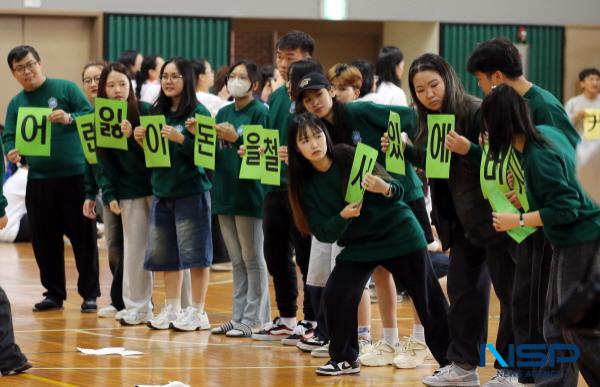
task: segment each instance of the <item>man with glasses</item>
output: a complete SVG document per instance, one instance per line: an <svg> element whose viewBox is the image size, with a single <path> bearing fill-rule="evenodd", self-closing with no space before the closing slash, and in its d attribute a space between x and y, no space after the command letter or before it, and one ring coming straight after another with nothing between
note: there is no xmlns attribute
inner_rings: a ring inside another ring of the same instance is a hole
<svg viewBox="0 0 600 387"><path fill-rule="evenodd" d="M66 289L63 234L67 236L71 242L79 275L78 290L83 299L80 311L96 313L96 298L100 296L98 258L94 221L85 218L82 213L84 198L84 177L85 161L80 141L73 121L75 116L92 112L92 108L78 87L70 81L48 78L44 75L41 60L35 49L30 46L17 46L8 53L7 61L13 75L24 89L10 101L7 111L5 129L2 137L7 158L10 162L17 163L21 157L20 152L15 147L15 136L19 109L23 107L51 108L52 112L46 117L51 123L51 156L28 156L29 172L26 193L26 206L30 223L34 254L40 271L41 284L46 288L43 300L34 305L33 311L43 311L60 309L66 297Z"/></svg>

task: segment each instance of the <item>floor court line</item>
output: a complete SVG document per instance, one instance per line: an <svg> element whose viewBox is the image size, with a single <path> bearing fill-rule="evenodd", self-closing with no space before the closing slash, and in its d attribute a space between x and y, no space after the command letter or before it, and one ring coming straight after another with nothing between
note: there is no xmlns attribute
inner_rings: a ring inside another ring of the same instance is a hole
<svg viewBox="0 0 600 387"><path fill-rule="evenodd" d="M65 387L77 387L77 385L72 384L64 382L62 382L52 379L36 375L29 373L23 373L18 376L19 378L23 378L32 380L40 382L51 385Z"/></svg>

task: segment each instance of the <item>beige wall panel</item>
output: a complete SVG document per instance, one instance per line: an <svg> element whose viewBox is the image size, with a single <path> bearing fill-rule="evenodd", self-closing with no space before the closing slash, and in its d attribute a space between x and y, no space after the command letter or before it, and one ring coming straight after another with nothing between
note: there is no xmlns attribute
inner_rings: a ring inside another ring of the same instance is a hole
<svg viewBox="0 0 600 387"><path fill-rule="evenodd" d="M93 59L93 50L94 28L93 19L89 18L68 17L26 16L24 26L24 41L37 49L40 55L45 73L48 77L67 79L81 85L81 70L86 63Z"/></svg>
<svg viewBox="0 0 600 387"><path fill-rule="evenodd" d="M600 68L600 26L590 27L567 26L565 30L565 64L564 95L565 101L574 96L580 93L578 77L579 72L584 68L589 67L593 67Z"/></svg>
<svg viewBox="0 0 600 387"><path fill-rule="evenodd" d="M22 27L23 23L23 18L19 16L6 16L0 15L0 83L3 87L0 87L0 123L4 123L7 106L10 100L20 89L19 85L13 77L12 73L7 65L6 58L10 50L15 46L21 44L23 33Z"/></svg>
<svg viewBox="0 0 600 387"><path fill-rule="evenodd" d="M402 79L402 87L410 101L410 93L408 85L408 72L410 65L414 59L423 54L428 52L433 53L439 53L439 23L403 22L385 22L383 26L383 45L391 45L400 47L404 54L405 58L405 70Z"/></svg>

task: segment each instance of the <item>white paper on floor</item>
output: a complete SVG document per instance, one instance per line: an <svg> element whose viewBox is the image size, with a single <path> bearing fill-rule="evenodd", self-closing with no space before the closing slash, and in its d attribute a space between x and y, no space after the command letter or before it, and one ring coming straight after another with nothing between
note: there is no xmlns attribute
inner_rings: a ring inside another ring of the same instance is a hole
<svg viewBox="0 0 600 387"><path fill-rule="evenodd" d="M139 384L134 387L190 387L190 385L184 383L179 381L170 381L168 384L164 385L143 385Z"/></svg>
<svg viewBox="0 0 600 387"><path fill-rule="evenodd" d="M94 349L80 348L78 347L77 349L84 354L89 355L110 355L117 354L123 356L143 355L143 352L135 351L131 350L127 350L123 347L110 347L99 349Z"/></svg>

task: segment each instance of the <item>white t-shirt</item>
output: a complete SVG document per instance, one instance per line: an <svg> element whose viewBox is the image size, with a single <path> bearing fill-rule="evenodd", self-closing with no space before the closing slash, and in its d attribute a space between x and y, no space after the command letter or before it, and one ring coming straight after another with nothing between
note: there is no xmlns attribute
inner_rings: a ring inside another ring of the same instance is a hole
<svg viewBox="0 0 600 387"><path fill-rule="evenodd" d="M6 209L6 214L8 218L8 223L6 227L0 231L0 242L6 242L13 243L19 231L20 222L22 217L27 213L25 203L25 198L27 182L28 170L25 168L19 168L15 173L15 174L8 178L3 187L3 192L8 202Z"/></svg>
<svg viewBox="0 0 600 387"><path fill-rule="evenodd" d="M382 82L377 88L376 92L379 96L381 100L381 104L387 105L408 106L407 101L406 95L403 90L399 87L390 82Z"/></svg>
<svg viewBox="0 0 600 387"><path fill-rule="evenodd" d="M212 117L215 117L219 109L231 103L230 101L226 101L215 95L200 91L196 93L197 100L208 109Z"/></svg>
<svg viewBox="0 0 600 387"><path fill-rule="evenodd" d="M600 204L600 174L597 173L600 168L600 140L596 140L594 141L582 141L577 148L577 176L583 188L593 200Z"/></svg>
<svg viewBox="0 0 600 387"><path fill-rule="evenodd" d="M359 98L352 102L371 102L379 104L384 104L380 95L376 93L369 93Z"/></svg>
<svg viewBox="0 0 600 387"><path fill-rule="evenodd" d="M140 101L152 104L156 101L160 93L161 87L159 81L153 82L147 81L141 86L140 97Z"/></svg>
<svg viewBox="0 0 600 387"><path fill-rule="evenodd" d="M585 109L600 108L600 95L597 96L595 100L590 100L586 98L584 94L580 94L568 100L565 105L565 109L572 122L574 116L577 112ZM581 120L575 126L577 130L581 133L583 130L583 121Z"/></svg>

